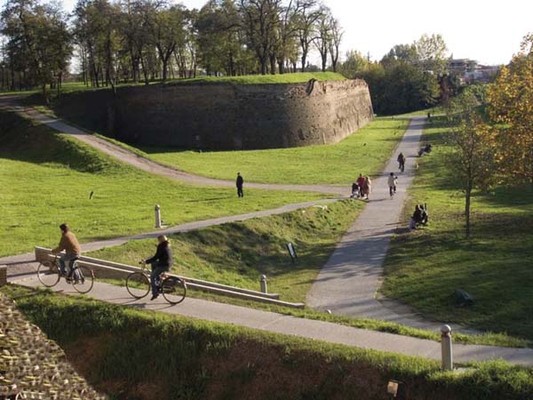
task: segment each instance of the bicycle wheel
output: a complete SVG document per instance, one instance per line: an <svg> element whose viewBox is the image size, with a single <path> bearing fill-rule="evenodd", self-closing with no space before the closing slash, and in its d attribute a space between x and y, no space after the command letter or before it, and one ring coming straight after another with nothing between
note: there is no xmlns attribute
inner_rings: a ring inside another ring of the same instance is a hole
<svg viewBox="0 0 533 400"><path fill-rule="evenodd" d="M185 281L179 278L175 277L167 277L162 281L161 286L161 290L164 298L171 304L177 304L182 302L185 298L187 289Z"/></svg>
<svg viewBox="0 0 533 400"><path fill-rule="evenodd" d="M52 261L47 260L40 263L37 269L37 276L39 280L44 286L49 287L53 287L59 282L60 278L59 270L56 263Z"/></svg>
<svg viewBox="0 0 533 400"><path fill-rule="evenodd" d="M88 293L92 289L94 282L94 275L93 271L89 267L82 265L76 264L73 269L71 280L72 278L72 284L76 290L80 293Z"/></svg>
<svg viewBox="0 0 533 400"><path fill-rule="evenodd" d="M133 297L137 299L141 299L148 295L150 291L150 281L147 275L141 272L133 272L128 275L126 279L126 287L129 294Z"/></svg>

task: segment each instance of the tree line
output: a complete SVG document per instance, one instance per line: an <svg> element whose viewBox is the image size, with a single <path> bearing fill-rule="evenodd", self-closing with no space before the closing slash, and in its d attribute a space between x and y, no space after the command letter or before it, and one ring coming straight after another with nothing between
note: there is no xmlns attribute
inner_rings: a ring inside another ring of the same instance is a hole
<svg viewBox="0 0 533 400"><path fill-rule="evenodd" d="M2 37L0 60L1 88L11 90L41 87L59 88L67 73L71 56L76 53L82 80L93 87L110 86L114 88L118 82L138 82L193 77L200 69L211 75L269 74L302 71L309 67L309 58L312 51L319 52L323 72L329 67L336 71L339 58L339 49L343 34L341 26L330 10L319 0L210 0L199 10L171 4L163 0L121 0L117 2L106 0L78 0L73 12L68 16L57 2L44 3L39 0L8 0L1 13L0 30Z"/></svg>

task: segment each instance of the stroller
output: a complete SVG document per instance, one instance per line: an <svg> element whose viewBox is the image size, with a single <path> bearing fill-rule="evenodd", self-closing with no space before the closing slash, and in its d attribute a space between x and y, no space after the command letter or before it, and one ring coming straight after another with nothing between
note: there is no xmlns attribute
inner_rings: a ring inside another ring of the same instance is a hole
<svg viewBox="0 0 533 400"><path fill-rule="evenodd" d="M361 195L359 185L355 182L353 182L351 188L351 193L350 198L359 198Z"/></svg>

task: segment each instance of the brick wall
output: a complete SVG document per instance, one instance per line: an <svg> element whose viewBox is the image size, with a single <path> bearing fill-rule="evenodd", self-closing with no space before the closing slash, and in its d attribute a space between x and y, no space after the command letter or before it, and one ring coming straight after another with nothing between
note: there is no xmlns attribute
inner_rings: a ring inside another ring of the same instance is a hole
<svg viewBox="0 0 533 400"><path fill-rule="evenodd" d="M92 130L100 131L125 142L156 146L168 146L195 149L254 149L292 147L320 144L336 143L357 130L371 120L373 113L368 87L363 80L348 80L344 81L312 82L299 84L239 85L220 83L151 85L147 87L128 87L119 89L115 98L107 91L81 92L63 96L56 109L60 114Z"/></svg>

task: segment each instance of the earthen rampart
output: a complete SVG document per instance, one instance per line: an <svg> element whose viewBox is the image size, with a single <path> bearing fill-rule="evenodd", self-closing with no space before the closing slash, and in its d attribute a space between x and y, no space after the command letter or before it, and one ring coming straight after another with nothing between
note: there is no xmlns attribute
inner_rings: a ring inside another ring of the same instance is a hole
<svg viewBox="0 0 533 400"><path fill-rule="evenodd" d="M300 84L278 84L238 85L225 83L152 85L145 87L131 87L119 88L115 96L108 90L80 92L63 96L57 108L60 114L76 121L90 129L103 132L122 141L144 145L176 147L194 149L257 149L291 147L335 143L355 132L372 119L373 111L367 84L361 80L311 81Z"/></svg>

